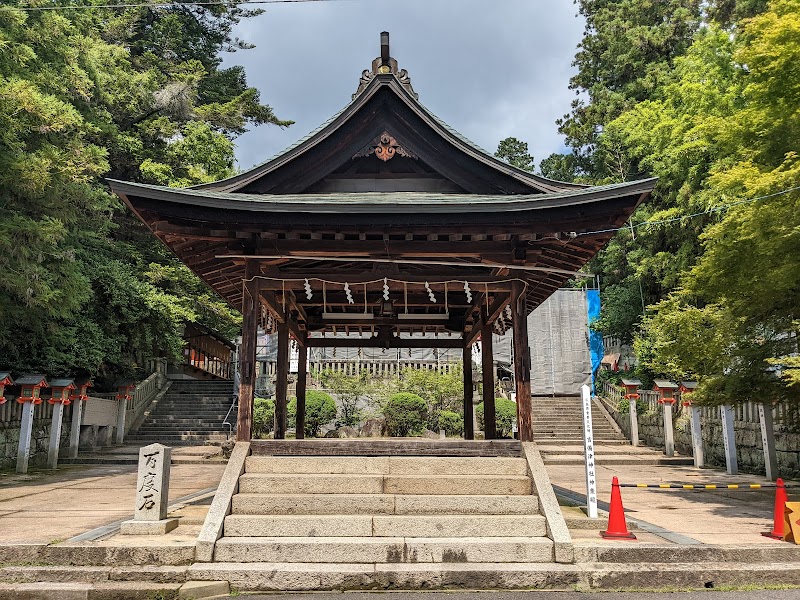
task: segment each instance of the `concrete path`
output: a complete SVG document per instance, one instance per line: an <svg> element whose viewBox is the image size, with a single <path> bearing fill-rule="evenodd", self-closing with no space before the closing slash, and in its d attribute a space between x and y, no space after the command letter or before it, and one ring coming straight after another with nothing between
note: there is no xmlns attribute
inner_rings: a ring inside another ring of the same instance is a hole
<svg viewBox="0 0 800 600"><path fill-rule="evenodd" d="M132 517L135 498L136 478L136 465L98 465L94 466L66 466L54 471L38 471L23 475L0 473L0 543L51 543L64 540L112 522ZM169 496L171 504L177 499L218 485L225 467L223 462L209 462L209 464L176 464L172 466Z"/></svg>
<svg viewBox="0 0 800 600"><path fill-rule="evenodd" d="M641 520L705 544L784 544L759 535L764 531L772 530L775 489L755 491L745 490L688 491L680 490L622 488L621 493L627 517ZM697 469L692 466L619 464L604 464L598 458L597 475L599 500L609 502L613 476L618 476L620 483L686 483L697 484L770 483L765 477L746 474L731 477L719 469ZM582 465L545 464L553 485L582 494L586 493L584 469ZM601 541L596 531L573 531L573 538ZM668 541L646 534L642 540L664 543Z"/></svg>

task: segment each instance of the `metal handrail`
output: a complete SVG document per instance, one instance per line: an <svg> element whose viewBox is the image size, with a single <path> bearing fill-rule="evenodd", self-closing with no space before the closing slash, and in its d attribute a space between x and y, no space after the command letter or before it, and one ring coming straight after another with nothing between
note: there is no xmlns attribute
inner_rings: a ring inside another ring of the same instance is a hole
<svg viewBox="0 0 800 600"><path fill-rule="evenodd" d="M232 403L223 421L223 426L228 426L228 431L227 438L230 439L232 435L232 430L233 424L228 420L231 414L236 407L238 411L238 395L234 395Z"/></svg>

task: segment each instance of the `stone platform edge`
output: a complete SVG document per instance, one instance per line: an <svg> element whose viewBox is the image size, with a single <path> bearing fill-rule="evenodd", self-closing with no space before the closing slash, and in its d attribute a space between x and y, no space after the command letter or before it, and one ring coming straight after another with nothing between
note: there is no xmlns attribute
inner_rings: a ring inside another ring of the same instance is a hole
<svg viewBox="0 0 800 600"><path fill-rule="evenodd" d="M216 543L222 536L225 517L231 514L232 497L238 492L239 477L245 472L245 461L250 452L250 442L238 441L235 445L199 535L197 539L195 553L195 560L199 562L212 562Z"/></svg>
<svg viewBox="0 0 800 600"><path fill-rule="evenodd" d="M538 496L540 509L546 520L547 528L547 535L554 541L554 554L556 562L568 564L575 561L574 547L572 539L539 450L533 442L523 442L521 446L523 455L527 462L529 471L533 486L533 492Z"/></svg>

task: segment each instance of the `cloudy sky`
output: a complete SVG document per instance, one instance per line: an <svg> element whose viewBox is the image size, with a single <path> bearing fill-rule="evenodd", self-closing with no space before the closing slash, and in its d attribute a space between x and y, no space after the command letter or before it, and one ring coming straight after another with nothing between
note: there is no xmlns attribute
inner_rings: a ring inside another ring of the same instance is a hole
<svg viewBox="0 0 800 600"><path fill-rule="evenodd" d="M294 120L296 124L284 130L268 125L253 130L237 139L237 157L242 170L266 160L321 124L350 101L361 73L379 53L379 33L385 29L391 33L391 54L409 73L415 90L426 107L481 147L493 152L502 138L513 136L526 141L537 163L551 153L563 151L563 141L553 121L566 113L575 94L568 89L572 61L584 27L575 5L567 0L334 0L330 1L266 5L266 13L240 24L235 34L256 45L254 49L225 55L225 65L242 64L246 69L249 83L261 90L263 101L271 105L280 118Z"/></svg>

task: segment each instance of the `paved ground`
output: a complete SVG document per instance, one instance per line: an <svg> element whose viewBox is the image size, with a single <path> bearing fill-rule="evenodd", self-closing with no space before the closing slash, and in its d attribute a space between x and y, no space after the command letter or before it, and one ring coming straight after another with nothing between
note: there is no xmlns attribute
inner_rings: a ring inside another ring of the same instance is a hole
<svg viewBox="0 0 800 600"><path fill-rule="evenodd" d="M584 600L592 596L606 596L615 600L794 600L800 599L800 589L785 590L731 591L724 592L716 590L689 592L667 592L659 593L637 592L569 592L535 591L504 592L496 591L474 592L384 592L377 593L361 592L298 594L277 594L240 596L249 600L274 600L282 598L290 600L392 600L535 600L540 598L544 600Z"/></svg>
<svg viewBox="0 0 800 600"><path fill-rule="evenodd" d="M654 524L668 530L707 544L783 544L760 535L762 531L771 530L774 504L774 490L698 491L622 488L622 497L627 516ZM692 483L696 484L769 483L766 478L754 475L729 476L723 471L716 469L697 469L692 466L603 465L600 458L597 467L599 500L609 502L612 477L617 476L621 483ZM579 465L562 465L548 464L547 470L554 485L585 494L584 467ZM595 540L600 539L596 532L573 532L576 538L586 537ZM664 543L663 539L645 536L646 540Z"/></svg>
<svg viewBox="0 0 800 600"><path fill-rule="evenodd" d="M136 469L134 465L100 465L91 467L73 466L62 467L57 471L35 471L28 474L0 473L0 543L50 543L57 540L61 541L112 522L132 517L135 499ZM218 485L224 470L224 463L210 464L180 464L172 466L169 498L172 504L177 499Z"/></svg>

